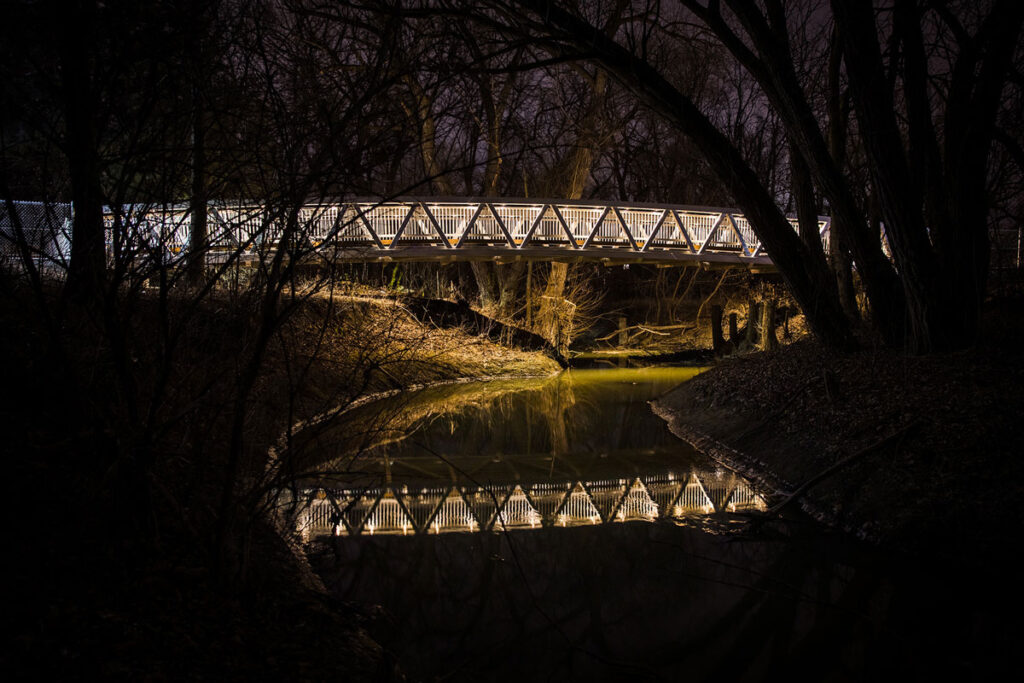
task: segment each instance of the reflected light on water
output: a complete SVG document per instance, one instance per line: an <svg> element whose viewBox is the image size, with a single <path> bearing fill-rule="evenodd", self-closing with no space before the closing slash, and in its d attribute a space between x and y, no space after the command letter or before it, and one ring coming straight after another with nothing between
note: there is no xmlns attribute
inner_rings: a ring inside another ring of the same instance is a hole
<svg viewBox="0 0 1024 683"><path fill-rule="evenodd" d="M296 528L305 540L326 535L396 535L462 533L597 525L605 523L654 522L660 519L677 520L722 512L733 513L765 510L767 502L742 478L725 470L694 471L684 478L672 474L614 480L550 482L524 486L520 484L486 487L410 488L406 486L354 491L303 490L303 499L308 502L297 516Z"/></svg>

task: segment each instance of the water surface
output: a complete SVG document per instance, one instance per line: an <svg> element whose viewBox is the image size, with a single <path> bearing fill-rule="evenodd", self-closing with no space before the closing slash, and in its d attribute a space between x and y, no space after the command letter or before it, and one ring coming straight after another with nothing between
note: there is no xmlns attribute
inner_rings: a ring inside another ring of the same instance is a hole
<svg viewBox="0 0 1024 683"><path fill-rule="evenodd" d="M411 680L768 680L849 680L962 676L969 679L997 669L1016 645L1020 627L1004 628L999 620L1013 611L998 599L1007 589L961 569L896 559L802 520L768 520L751 529L747 522L765 508L765 494L674 438L646 402L696 374L696 369L569 370L555 378L441 387L363 407L316 435L324 477L309 480L297 526L311 541L313 562L337 598L366 607L371 630Z"/></svg>

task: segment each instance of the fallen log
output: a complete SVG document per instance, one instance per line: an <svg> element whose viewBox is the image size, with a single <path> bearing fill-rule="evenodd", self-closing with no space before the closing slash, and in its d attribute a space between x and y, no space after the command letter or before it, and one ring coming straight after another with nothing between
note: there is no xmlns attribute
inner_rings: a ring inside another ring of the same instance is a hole
<svg viewBox="0 0 1024 683"><path fill-rule="evenodd" d="M564 356L549 342L541 336L527 330L492 319L472 309L465 301L453 302L445 300L411 296L400 299L401 304L415 319L424 324L430 324L440 328L462 327L472 334L482 335L497 343L529 351L544 351L563 367L568 367L568 363Z"/></svg>

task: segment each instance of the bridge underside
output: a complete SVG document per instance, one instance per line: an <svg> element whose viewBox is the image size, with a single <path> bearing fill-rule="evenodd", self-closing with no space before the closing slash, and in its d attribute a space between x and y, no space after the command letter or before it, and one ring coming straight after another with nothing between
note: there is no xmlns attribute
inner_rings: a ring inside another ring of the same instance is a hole
<svg viewBox="0 0 1024 683"><path fill-rule="evenodd" d="M662 267L696 265L709 269L741 268L754 272L777 272L777 268L767 257L754 259L736 253L722 252L688 253L675 250L655 250L637 252L605 247L578 249L554 246L543 246L513 249L504 249L491 246L465 247L448 251L429 246L411 246L384 251L368 248L339 250L323 256L325 260L355 263L424 262L447 263L477 261L508 263L535 261L573 263L599 263L605 265L650 264Z"/></svg>

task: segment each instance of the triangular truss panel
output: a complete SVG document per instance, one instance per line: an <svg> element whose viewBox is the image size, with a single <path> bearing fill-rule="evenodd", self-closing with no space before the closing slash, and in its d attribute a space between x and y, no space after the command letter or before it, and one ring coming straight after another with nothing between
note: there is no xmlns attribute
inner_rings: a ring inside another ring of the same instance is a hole
<svg viewBox="0 0 1024 683"><path fill-rule="evenodd" d="M191 216L185 211L172 210L149 211L139 223L144 223L153 234L151 239L162 246L172 254L183 254L188 245L191 227ZM230 225L220 224L214 228L210 240L211 244L230 244L229 239L235 232ZM254 234L260 235L262 226L261 213L254 209L255 216L247 223ZM112 242L113 216L107 216L104 221L107 243ZM236 224L241 224L243 220L238 220Z"/></svg>
<svg viewBox="0 0 1024 683"><path fill-rule="evenodd" d="M531 234L528 236L527 241L533 243L565 243L568 239L562 223L562 219L553 206L545 206L539 217Z"/></svg>
<svg viewBox="0 0 1024 683"><path fill-rule="evenodd" d="M741 480L737 482L725 504L725 509L729 512L738 512L763 511L768 507L762 497L751 489L747 482Z"/></svg>
<svg viewBox="0 0 1024 683"><path fill-rule="evenodd" d="M554 519L554 524L565 527L588 525L593 525L601 523L601 516L589 493L581 483L577 482L556 512Z"/></svg>
<svg viewBox="0 0 1024 683"><path fill-rule="evenodd" d="M208 242L211 246L218 247L238 248L243 247L244 243L240 241L241 237L222 217L217 207L210 207L207 218ZM148 223L153 227L157 227L149 219L142 222ZM187 235L182 235L185 244L188 239ZM303 225L305 232L309 231L309 226ZM147 214L146 219L153 215L153 212Z"/></svg>
<svg viewBox="0 0 1024 683"><path fill-rule="evenodd" d="M656 519L658 515L658 506L651 498L648 490L640 479L635 479L630 486L625 496L615 511L613 517L615 521L650 521Z"/></svg>
<svg viewBox="0 0 1024 683"><path fill-rule="evenodd" d="M652 499L658 507L659 512L663 515L669 510L672 503L678 496L684 483L674 478L662 477L647 479L644 483Z"/></svg>
<svg viewBox="0 0 1024 683"><path fill-rule="evenodd" d="M710 243L713 235L716 234L724 217L722 213L707 212L673 211L678 224L666 234L665 227L659 232L659 238L655 241L660 244L662 235L668 239L668 246L681 246L685 245L697 251L703 251Z"/></svg>
<svg viewBox="0 0 1024 683"><path fill-rule="evenodd" d="M148 207L136 211L127 206L120 217L121 248L126 252L156 250L172 256L182 255L187 249L191 227L191 217L188 212ZM24 236L30 247L42 254L52 255L58 261L63 261L62 255L71 253L63 248L65 244L70 247L70 234L56 218L56 212L49 210L42 204L28 206L39 207L36 211L24 211L24 205L16 206L16 212L21 219L21 226ZM208 227L210 244L217 246L238 246L232 241L233 233L229 227L218 220L216 209L211 209ZM105 240L109 246L114 241L114 228L117 223L115 216L109 214L104 217ZM0 218L0 234L12 235L13 223L3 226L4 221ZM2 251L5 245L0 245Z"/></svg>
<svg viewBox="0 0 1024 683"><path fill-rule="evenodd" d="M510 239L499 216L487 205L483 205L468 225L458 243L491 244L508 244Z"/></svg>
<svg viewBox="0 0 1024 683"><path fill-rule="evenodd" d="M529 496L544 521L551 523L570 490L572 484L566 483L540 483L530 487Z"/></svg>
<svg viewBox="0 0 1024 683"><path fill-rule="evenodd" d="M359 244L371 241L379 243L353 205L344 205L342 206L327 206L313 216L309 234L312 241L317 245L331 241L343 244Z"/></svg>
<svg viewBox="0 0 1024 683"><path fill-rule="evenodd" d="M460 243L480 209L480 204L423 204L424 208L432 222L449 246L455 246Z"/></svg>
<svg viewBox="0 0 1024 683"><path fill-rule="evenodd" d="M623 216L616 208L612 207L610 211L606 212L590 237L585 242L584 246L628 246L636 250L637 246Z"/></svg>
<svg viewBox="0 0 1024 683"><path fill-rule="evenodd" d="M380 205L360 205L358 208L364 219L364 225L379 244L386 248L391 246L407 232L408 224L414 212L414 207L406 204L382 204Z"/></svg>
<svg viewBox="0 0 1024 683"><path fill-rule="evenodd" d="M538 220L546 209L544 205L536 205L530 206L516 205L512 206L499 204L491 204L494 213L504 226L508 233L514 247L521 247L529 240L534 229L540 227ZM557 219L553 219L557 228Z"/></svg>
<svg viewBox="0 0 1024 683"><path fill-rule="evenodd" d="M615 210L621 218L637 249L643 249L664 229L666 221L676 222L667 209L631 209L627 208Z"/></svg>
<svg viewBox="0 0 1024 683"><path fill-rule="evenodd" d="M679 517L697 514L709 514L715 511L712 501L696 474L692 474L681 489L678 497L673 501L667 514L672 517Z"/></svg>
<svg viewBox="0 0 1024 683"><path fill-rule="evenodd" d="M725 502L728 498L735 483L735 475L723 469L718 469L712 472L706 472L694 473L702 485L716 511L722 510Z"/></svg>
<svg viewBox="0 0 1024 683"><path fill-rule="evenodd" d="M611 213L608 207L557 206L557 209L564 222L563 226L572 242L573 246L582 247L590 241L607 215Z"/></svg>
<svg viewBox="0 0 1024 683"><path fill-rule="evenodd" d="M296 523L296 527L303 539L307 541L318 536L342 534L346 534L348 530L344 522L344 513L347 507L352 500L352 496L344 492L340 493L328 492L321 489L315 491L307 492L309 503L299 514Z"/></svg>
<svg viewBox="0 0 1024 683"><path fill-rule="evenodd" d="M319 246L331 232L332 218L336 219L339 209L335 206L306 205L299 210L297 218L298 230L300 241L305 242L313 246Z"/></svg>
<svg viewBox="0 0 1024 683"><path fill-rule="evenodd" d="M638 241L639 248L645 251L652 248L665 249L682 249L692 253L696 251L693 247L688 235L682 227L682 224L677 212L672 210L666 210L664 218L652 233L644 239L642 244Z"/></svg>
<svg viewBox="0 0 1024 683"><path fill-rule="evenodd" d="M434 488L426 488L414 493L410 492L403 495L403 501L417 529L423 531L446 496L448 489Z"/></svg>
<svg viewBox="0 0 1024 683"><path fill-rule="evenodd" d="M480 525L481 529L487 529L491 527L495 520L496 513L500 505L511 493L511 489L490 488L492 489L480 489L472 491L465 491L463 495L469 505L476 519Z"/></svg>
<svg viewBox="0 0 1024 683"><path fill-rule="evenodd" d="M744 216L737 214L730 214L729 216L741 249L746 256L752 255L758 250L760 243L749 222Z"/></svg>
<svg viewBox="0 0 1024 683"><path fill-rule="evenodd" d="M366 517L362 525L362 533L372 535L406 535L415 533L415 525L402 503L391 490L386 490Z"/></svg>
<svg viewBox="0 0 1024 683"><path fill-rule="evenodd" d="M442 241L432 221L423 207L415 206L401 235L404 242L416 244L426 243L441 246L447 246Z"/></svg>
<svg viewBox="0 0 1024 683"><path fill-rule="evenodd" d="M369 491L356 497L353 503L347 508L343 517L349 532L353 534L358 534L362 532L364 528L364 523L372 512L383 493L379 491Z"/></svg>
<svg viewBox="0 0 1024 683"><path fill-rule="evenodd" d="M721 219L708 235L706 239L701 246L700 251L704 251L708 249L726 249L731 250L741 248L741 243L738 232L735 228L730 216L727 214L723 214Z"/></svg>
<svg viewBox="0 0 1024 683"><path fill-rule="evenodd" d="M591 499L604 521L611 521L613 513L627 492L629 483L625 480L603 480L587 483L586 487L590 494Z"/></svg>
<svg viewBox="0 0 1024 683"><path fill-rule="evenodd" d="M264 211L258 207L251 207L240 205L230 206L217 206L219 221L224 227L225 232L232 234L234 242L238 244L246 244L258 246L262 239L263 235L266 217ZM365 240L367 233L362 233Z"/></svg>
<svg viewBox="0 0 1024 683"><path fill-rule="evenodd" d="M533 505L529 498L520 486L516 485L510 494L503 503L494 524L495 530L522 528L535 528L542 525L542 516Z"/></svg>
<svg viewBox="0 0 1024 683"><path fill-rule="evenodd" d="M429 533L437 534L441 533L475 531L479 530L480 525L467 502L458 489L453 487L447 494L428 523L425 530Z"/></svg>

